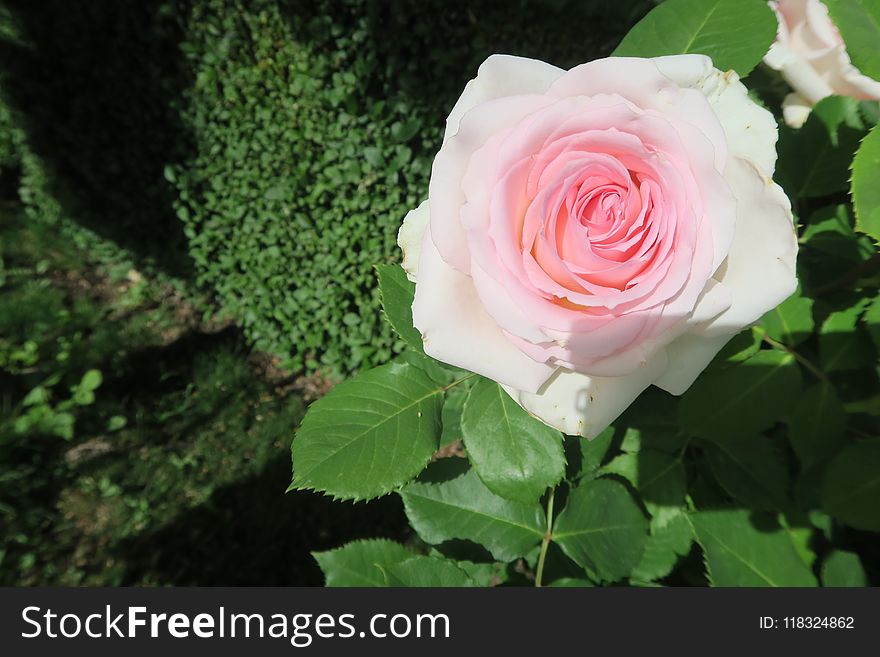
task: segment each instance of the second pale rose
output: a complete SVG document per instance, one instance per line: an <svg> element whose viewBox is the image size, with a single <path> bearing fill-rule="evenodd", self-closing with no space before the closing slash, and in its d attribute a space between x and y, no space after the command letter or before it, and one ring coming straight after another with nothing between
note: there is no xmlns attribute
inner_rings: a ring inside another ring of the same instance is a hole
<svg viewBox="0 0 880 657"><path fill-rule="evenodd" d="M783 112L786 123L799 128L806 120L814 104L831 95L847 96L863 100L880 99L880 82L864 75L852 64L841 35L831 19L826 5L819 0L771 0L770 5L776 13L778 21L777 39L764 59L769 66L779 71L795 91L784 100Z"/></svg>
<svg viewBox="0 0 880 657"><path fill-rule="evenodd" d="M417 282L413 316L428 355L496 380L530 413L566 433L593 437L607 426L651 383L677 395L687 389L727 340L794 292L797 244L788 199L774 181L776 126L772 116L752 102L734 74L716 71L707 57L688 55L650 59L608 58L565 71L542 62L507 56L491 56L468 85L448 118L445 140L434 162L428 200L407 216L399 236L408 275Z"/></svg>

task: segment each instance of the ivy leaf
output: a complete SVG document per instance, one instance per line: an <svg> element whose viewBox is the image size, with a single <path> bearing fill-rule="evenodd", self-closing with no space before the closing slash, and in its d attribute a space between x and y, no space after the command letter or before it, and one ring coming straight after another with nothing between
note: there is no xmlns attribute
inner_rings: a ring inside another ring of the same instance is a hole
<svg viewBox="0 0 880 657"><path fill-rule="evenodd" d="M797 130L783 126L780 130L778 149L779 156L778 175L779 181L789 195L796 198L820 197L844 190L848 187L848 169L864 131L864 125L859 115L857 100L835 96L829 96L815 105L806 123Z"/></svg>
<svg viewBox="0 0 880 657"><path fill-rule="evenodd" d="M797 401L801 386L801 375L792 355L775 350L763 350L743 363L723 369L705 372L682 398L680 408L680 421L683 428L692 435L716 442L731 437L755 434L769 427Z"/></svg>
<svg viewBox="0 0 880 657"><path fill-rule="evenodd" d="M788 346L793 347L799 344L809 337L814 327L812 312L813 300L801 295L800 288L798 291L778 306L766 314L761 321L766 332L770 337Z"/></svg>
<svg viewBox="0 0 880 657"><path fill-rule="evenodd" d="M400 492L408 519L421 538L432 545L453 539L470 540L486 547L498 561L509 561L523 556L543 539L546 520L544 511L539 504L526 505L508 500L494 494L482 483L474 470L470 470L450 480L438 483L414 482Z"/></svg>
<svg viewBox="0 0 880 657"><path fill-rule="evenodd" d="M801 586L816 586L816 579L796 551L792 543L778 524L771 516L759 514L745 509L702 511L688 515L694 529L696 537L704 552L709 579L713 586L726 587L758 586L762 587Z"/></svg>
<svg viewBox="0 0 880 657"><path fill-rule="evenodd" d="M777 29L775 16L766 3L755 0L667 0L646 15L624 38L612 55L619 56L652 57L677 54L698 53L710 56L717 68L723 71L733 69L743 77L751 71L768 51L775 37Z"/></svg>
<svg viewBox="0 0 880 657"><path fill-rule="evenodd" d="M290 489L314 489L342 499L369 499L390 492L416 476L427 464L438 444L443 387L419 368L405 363L393 363L366 372L339 384L328 394L311 405L292 445L293 477Z"/></svg>
<svg viewBox="0 0 880 657"><path fill-rule="evenodd" d="M834 455L843 445L846 420L845 411L832 385L826 381L822 381L806 390L793 409L788 422L790 442L804 470Z"/></svg>
<svg viewBox="0 0 880 657"><path fill-rule="evenodd" d="M880 41L880 5L874 0L824 0L833 21L839 30L846 44L847 51L853 64L866 76L880 80L880 54L877 49L877 45Z"/></svg>
<svg viewBox="0 0 880 657"><path fill-rule="evenodd" d="M880 531L880 449L880 439L869 439L850 445L837 455L829 464L825 474L822 492L823 507L826 512L842 522L855 528L870 531Z"/></svg>
<svg viewBox="0 0 880 657"><path fill-rule="evenodd" d="M472 388L464 407L461 425L465 445L470 461L482 481L492 492L506 498L525 503L535 503L547 489L560 481L566 472L561 433L530 416L494 381L482 378Z"/></svg>
<svg viewBox="0 0 880 657"><path fill-rule="evenodd" d="M868 585L865 571L857 554L847 551L835 550L830 553L822 564L821 573L822 584L826 587L864 587Z"/></svg>
<svg viewBox="0 0 880 657"><path fill-rule="evenodd" d="M312 553L325 576L326 586L331 587L380 587L388 585L382 568L410 559L414 554L394 541L382 539L352 541L345 546L332 550Z"/></svg>
<svg viewBox="0 0 880 657"><path fill-rule="evenodd" d="M631 578L648 582L655 581L668 575L673 569L679 558L689 552L693 541L693 529L686 515L679 511L674 515L661 521L657 518L652 519L650 526L650 534L646 542L646 548L639 563L633 571Z"/></svg>
<svg viewBox="0 0 880 657"><path fill-rule="evenodd" d="M719 484L734 498L753 508L764 510L784 510L789 507L788 490L790 483L790 475L781 451L774 445L772 440L760 434L741 434L734 436L726 436L722 439L704 444L709 465Z"/></svg>
<svg viewBox="0 0 880 657"><path fill-rule="evenodd" d="M584 482L571 490L565 507L556 520L553 530L553 539L567 556L584 568L597 574L608 581L617 581L629 575L642 558L647 538L648 521L624 485L610 479L598 479Z"/></svg>
<svg viewBox="0 0 880 657"><path fill-rule="evenodd" d="M407 277L403 269L398 265L391 265L385 264L376 266L378 276L380 293L385 314L394 329L407 344L419 353L423 353L423 344L421 334L413 327L412 306L414 296L415 286Z"/></svg>
<svg viewBox="0 0 880 657"><path fill-rule="evenodd" d="M858 230L869 235L876 241L880 241L880 189L876 183L880 175L880 127L875 126L863 141L859 147L852 164L851 190L856 217L856 226ZM875 42L872 49L877 50Z"/></svg>
<svg viewBox="0 0 880 657"><path fill-rule="evenodd" d="M418 555L403 561L390 563L379 567L385 573L389 587L473 587L477 585L463 569L452 560L430 556Z"/></svg>

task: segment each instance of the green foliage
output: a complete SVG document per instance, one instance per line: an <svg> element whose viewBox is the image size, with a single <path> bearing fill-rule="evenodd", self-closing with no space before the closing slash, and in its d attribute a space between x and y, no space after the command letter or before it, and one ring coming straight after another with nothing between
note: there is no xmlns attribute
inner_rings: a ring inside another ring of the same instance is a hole
<svg viewBox="0 0 880 657"><path fill-rule="evenodd" d="M474 470L470 469L448 480L438 482L420 481L408 485L401 493L408 519L420 537L428 543L436 544L453 539L469 540L482 545L498 560L507 561L524 556L542 539L546 520L543 509L537 504L523 504L505 499L491 492L480 480Z"/></svg>
<svg viewBox="0 0 880 657"><path fill-rule="evenodd" d="M409 364L393 363L369 371L339 385L328 395L313 404L293 443L292 452L295 468L291 488L320 490L341 499L367 499L387 493L415 477L425 466L438 445L443 386L432 380L423 370ZM370 400L369 407L362 404L365 399Z"/></svg>
<svg viewBox="0 0 880 657"><path fill-rule="evenodd" d="M794 347L809 337L813 330L814 324L812 313L813 300L805 297L798 291L774 309L765 314L761 321L766 334L772 338L790 347Z"/></svg>
<svg viewBox="0 0 880 657"><path fill-rule="evenodd" d="M711 471L721 486L735 499L753 508L765 510L786 510L789 506L788 493L791 479L778 440L773 440L760 434L744 434L725 436L717 441L705 443L706 457Z"/></svg>
<svg viewBox="0 0 880 657"><path fill-rule="evenodd" d="M806 390L792 411L789 421L789 440L802 466L806 470L836 454L843 447L846 424L846 416L844 408L833 387L827 380L819 382Z"/></svg>
<svg viewBox="0 0 880 657"><path fill-rule="evenodd" d="M798 555L788 536L770 516L756 515L750 518L750 512L745 510L722 510L718 511L704 511L690 515L697 539L704 551L709 578L714 586L728 587L733 586L816 586L816 579Z"/></svg>
<svg viewBox="0 0 880 657"><path fill-rule="evenodd" d="M852 194L857 220L857 226L859 230L869 235L876 241L880 241L880 193L876 181L880 173L880 130L875 126L861 144L852 163Z"/></svg>
<svg viewBox="0 0 880 657"><path fill-rule="evenodd" d="M405 519L398 501L385 500L353 509L314 495L282 493L289 477L289 430L302 416L303 407L287 376L264 377L265 355L248 353L235 329L207 321L166 276L134 269L131 256L103 242L88 250L61 225L24 219L14 204L0 204L0 254L6 276L0 287L0 532L0 586L68 586L272 584L315 585L324 581L308 554L362 536L378 534L403 538L401 526ZM73 438L63 441L46 428L34 426L24 435L13 434L13 422L26 408L18 404L40 385L53 407L74 396L90 404L72 404Z"/></svg>
<svg viewBox="0 0 880 657"><path fill-rule="evenodd" d="M852 552L842 551L832 551L821 566L821 577L823 585L827 587L863 587L867 585L865 573L858 556Z"/></svg>
<svg viewBox="0 0 880 657"><path fill-rule="evenodd" d="M716 68L724 71L732 68L741 76L747 75L760 61L769 49L777 32L776 18L765 2L758 0L667 0L654 9L631 30L612 54L620 56L652 57L666 55L697 53L710 56Z"/></svg>
<svg viewBox="0 0 880 657"><path fill-rule="evenodd" d="M876 79L880 78L880 54L877 50L877 44L880 40L880 7L875 0L824 0L831 17L844 39L848 53L853 63L864 75Z"/></svg>
<svg viewBox="0 0 880 657"><path fill-rule="evenodd" d="M564 477L565 461L562 446L562 434L528 415L497 383L482 378L472 388L465 403L461 420L462 433L470 461L482 481L492 492L508 499L525 503L535 503L547 489L557 484Z"/></svg>
<svg viewBox="0 0 880 657"><path fill-rule="evenodd" d="M880 507L877 503L880 495L880 473L877 468L880 458L880 439L874 438L860 441L845 448L830 463L825 476L822 497L824 510L844 523L857 528L875 532L880 531Z"/></svg>
<svg viewBox="0 0 880 657"><path fill-rule="evenodd" d="M801 376L793 356L777 351L761 351L738 366L708 372L682 398L680 413L681 426L688 432L700 438L719 443L726 438L755 433L767 428L795 403L800 393ZM742 413L745 408L749 409L749 413Z"/></svg>
<svg viewBox="0 0 880 657"><path fill-rule="evenodd" d="M419 555L402 562L390 564L385 570L388 585L399 587L472 587L477 585L466 572L454 562L448 559Z"/></svg>
<svg viewBox="0 0 880 657"><path fill-rule="evenodd" d="M379 286L383 311L391 325L407 345L419 353L423 353L423 348L421 334L413 327L412 310L415 288L415 284L408 280L405 273L401 267L396 265L378 265L376 268L379 282Z"/></svg>
<svg viewBox="0 0 880 657"><path fill-rule="evenodd" d="M176 275L188 274L184 234L172 207L174 190L163 177L163 168L183 159L191 141L178 115L179 91L189 83L186 67L178 46L183 31L176 3L129 0L108 3L11 0L0 13L0 125L10 122L15 128L1 137L0 153L16 152L15 167L6 155L0 155L0 167L16 178L8 181L17 192L31 221L72 223L86 228L130 250L142 264L153 263Z"/></svg>
<svg viewBox="0 0 880 657"><path fill-rule="evenodd" d="M859 143L865 132L865 126L856 101L850 98L831 96L820 101L813 109L806 123L797 130L781 126L778 147L779 158L777 180L793 199L820 197L847 189L849 178L849 167Z"/></svg>
<svg viewBox="0 0 880 657"><path fill-rule="evenodd" d="M645 548L648 521L630 494L623 485L609 479L598 479L580 484L571 491L566 506L557 518L553 528L553 539L569 557L590 572L605 580L614 581L624 578L639 564Z"/></svg>
<svg viewBox="0 0 880 657"><path fill-rule="evenodd" d="M655 517L651 519L650 534L645 543L645 550L639 563L633 571L631 576L633 580L648 582L652 582L667 576L673 569L680 557L685 555L689 552L694 539L692 526L687 517L684 513L678 512L670 518Z"/></svg>
<svg viewBox="0 0 880 657"><path fill-rule="evenodd" d="M326 586L333 587L377 587L387 585L386 571L389 566L403 562L412 557L413 553L397 543L389 540L376 539L356 541L337 549L312 553L325 576Z"/></svg>

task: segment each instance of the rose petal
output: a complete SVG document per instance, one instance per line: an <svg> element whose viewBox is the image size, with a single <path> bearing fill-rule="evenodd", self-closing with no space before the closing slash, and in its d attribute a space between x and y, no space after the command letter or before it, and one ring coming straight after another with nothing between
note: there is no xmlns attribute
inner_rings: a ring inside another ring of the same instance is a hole
<svg viewBox="0 0 880 657"><path fill-rule="evenodd" d="M795 291L797 284L795 268L798 246L789 199L778 185L764 175L751 161L741 158L732 158L724 175L737 199L737 223L733 242L726 264L714 277L731 293L731 306L698 331L702 335L715 336L735 333L758 320L762 315L786 299Z"/></svg>
<svg viewBox="0 0 880 657"><path fill-rule="evenodd" d="M620 377L592 377L562 368L542 387L538 395L505 387L508 394L527 411L546 423L569 435L579 435L591 440L613 422L636 398L646 388L667 368L666 352L661 351L641 368L629 375Z"/></svg>
<svg viewBox="0 0 880 657"><path fill-rule="evenodd" d="M403 254L401 265L405 271L409 280L414 282L417 280L419 256L424 233L429 221L428 202L426 199L416 208L408 212L399 230L397 242Z"/></svg>
<svg viewBox="0 0 880 657"><path fill-rule="evenodd" d="M778 137L777 124L772 114L749 98L747 89L734 71L722 72L714 68L709 58L701 55L679 55L657 58L655 62L662 73L680 85L701 91L712 106L725 132L731 155L749 158L757 164L770 176L774 173L777 156L775 147Z"/></svg>
<svg viewBox="0 0 880 657"><path fill-rule="evenodd" d="M666 347L669 366L666 370L653 384L674 395L681 395L688 389L709 364L715 356L736 333L707 337L692 334L682 335Z"/></svg>
<svg viewBox="0 0 880 657"><path fill-rule="evenodd" d="M495 54L487 58L480 67L476 77L468 82L463 92L447 118L444 142L458 132L461 119L467 111L488 100L508 96L527 94L543 94L553 82L563 74L564 70L541 61L509 55Z"/></svg>
<svg viewBox="0 0 880 657"><path fill-rule="evenodd" d="M442 259L431 238L430 226L425 232L419 259L419 277L413 305L413 323L422 335L425 352L440 361L469 370L522 390L534 392L552 375L556 368L533 360L512 344L485 311L470 277L455 270Z"/></svg>

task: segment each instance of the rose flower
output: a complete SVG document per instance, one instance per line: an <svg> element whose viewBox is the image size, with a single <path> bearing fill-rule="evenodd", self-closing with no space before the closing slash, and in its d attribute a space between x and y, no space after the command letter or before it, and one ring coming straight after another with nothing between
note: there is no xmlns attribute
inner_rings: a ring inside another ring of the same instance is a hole
<svg viewBox="0 0 880 657"><path fill-rule="evenodd" d="M769 3L776 13L779 24L777 38L764 60L767 65L779 71L795 92L787 96L783 104L783 113L786 123L793 127L800 127L806 120L813 105L825 97L832 95L848 96L863 100L880 99L880 83L862 74L851 62L840 34L830 17L827 6L819 0L776 0Z"/></svg>
<svg viewBox="0 0 880 657"><path fill-rule="evenodd" d="M594 438L651 383L676 395L685 391L729 339L789 296L796 289L795 264L797 242L788 198L773 180L777 128L772 115L751 101L735 73L715 70L709 58L698 55L597 60L565 71L540 61L497 55L486 60L452 109L441 149L434 160L427 201L407 215L399 235L404 268L416 285L413 316L428 355L495 380L528 412L565 433Z"/></svg>

